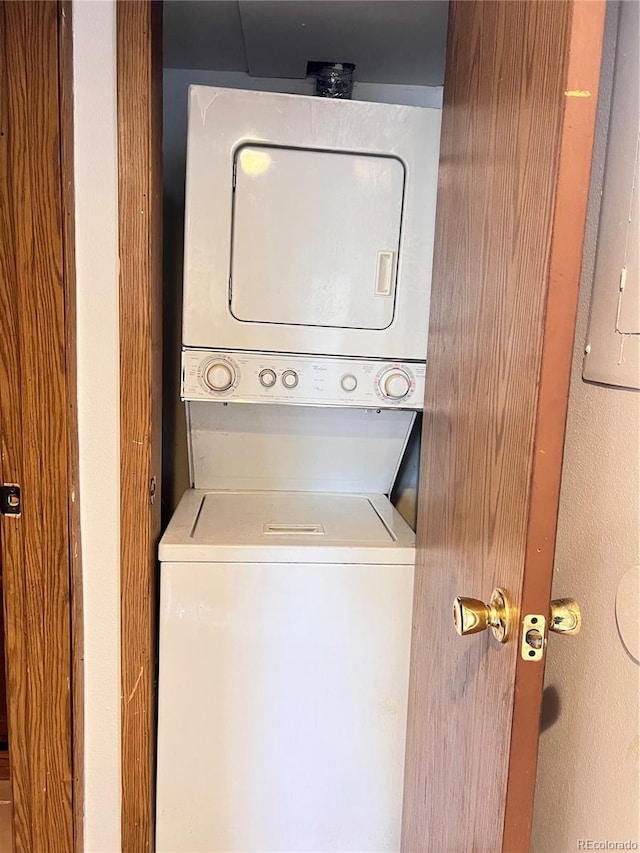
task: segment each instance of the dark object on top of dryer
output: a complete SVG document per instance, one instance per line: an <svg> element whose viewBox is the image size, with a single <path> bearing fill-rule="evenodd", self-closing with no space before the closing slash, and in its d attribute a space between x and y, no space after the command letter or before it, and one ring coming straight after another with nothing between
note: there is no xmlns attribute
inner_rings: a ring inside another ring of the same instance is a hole
<svg viewBox="0 0 640 853"><path fill-rule="evenodd" d="M347 99L351 99L353 86L353 73L356 66L352 63L318 62L309 62L307 68L307 76L314 76L316 80L316 89L315 94L320 97Z"/></svg>

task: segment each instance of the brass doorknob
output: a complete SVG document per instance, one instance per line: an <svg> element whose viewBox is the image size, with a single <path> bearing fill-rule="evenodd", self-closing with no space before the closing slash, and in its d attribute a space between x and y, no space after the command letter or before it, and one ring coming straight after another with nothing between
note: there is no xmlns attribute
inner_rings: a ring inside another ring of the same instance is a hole
<svg viewBox="0 0 640 853"><path fill-rule="evenodd" d="M508 640L511 627L511 608L504 590L497 588L493 591L489 605L477 599L465 597L457 597L453 604L453 614L455 629L460 636L477 633L486 630L487 626L491 628L495 638L502 643Z"/></svg>
<svg viewBox="0 0 640 853"><path fill-rule="evenodd" d="M579 606L576 601L570 598L564 598L551 601L550 606L549 630L556 633L574 635L580 632L582 621L581 612Z"/></svg>

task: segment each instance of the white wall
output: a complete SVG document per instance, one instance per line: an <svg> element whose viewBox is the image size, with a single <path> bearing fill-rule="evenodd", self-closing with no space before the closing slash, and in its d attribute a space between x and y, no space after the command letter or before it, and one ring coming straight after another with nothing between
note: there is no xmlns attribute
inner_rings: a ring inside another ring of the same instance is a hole
<svg viewBox="0 0 640 853"><path fill-rule="evenodd" d="M623 645L616 621L615 601L618 584L627 571L640 563L640 394L630 390L584 383L581 375L595 257L616 35L617 7L611 4L608 9L600 104L567 427L553 587L553 597L573 596L581 604L584 628L578 637L551 636L548 647L532 848L535 853L558 853L576 850L578 839L640 843L638 770L640 669ZM624 15L638 13L638 3L621 3L621 27L625 26ZM640 631L638 608L635 604L635 631Z"/></svg>
<svg viewBox="0 0 640 853"><path fill-rule="evenodd" d="M120 691L119 392L118 235L115 0L73 0L74 130L79 455L84 629L84 764L85 792L84 849L89 853L120 851Z"/></svg>

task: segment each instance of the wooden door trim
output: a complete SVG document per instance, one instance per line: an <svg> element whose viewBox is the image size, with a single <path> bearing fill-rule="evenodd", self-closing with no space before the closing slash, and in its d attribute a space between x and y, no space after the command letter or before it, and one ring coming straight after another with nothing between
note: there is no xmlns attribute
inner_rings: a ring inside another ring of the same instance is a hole
<svg viewBox="0 0 640 853"><path fill-rule="evenodd" d="M122 850L153 850L155 791L157 633L157 545L160 531L161 435L162 162L162 123L161 4L147 0L117 0L117 79L120 293L121 603Z"/></svg>
<svg viewBox="0 0 640 853"><path fill-rule="evenodd" d="M527 566L521 600L521 614L546 614L551 596L557 521L569 389L595 129L605 8L604 0L573 3L569 41L570 45L565 87L565 107L561 133L558 174L548 277L548 288L531 485L531 498L525 561ZM538 750L538 734L545 664L537 666L525 661L519 655L517 659L503 842L504 853L516 850L523 839L531 836Z"/></svg>
<svg viewBox="0 0 640 853"><path fill-rule="evenodd" d="M68 490L67 499L69 520L72 668L72 729L73 813L74 852L81 853L84 847L84 653L82 558L81 539L77 383L75 212L74 139L74 102L72 0L59 0L59 73L61 152L61 180L65 316L66 366L69 410L68 449Z"/></svg>
<svg viewBox="0 0 640 853"><path fill-rule="evenodd" d="M73 497L77 498L77 453L75 361L75 301L73 248L72 99L70 20L64 21L65 5L45 2L0 3L0 171L3 177L0 199L0 351L0 418L2 480L21 484L23 511L19 518L2 518L7 646L8 692L14 843L16 850L70 850L82 844L74 835L74 817L82 808L82 794L75 786L74 766L82 767L82 753L72 751L72 712L82 721L82 691L75 678L82 661L80 625L72 625L76 590L72 577L72 543L78 544L79 520ZM79 550L73 571L80 570Z"/></svg>

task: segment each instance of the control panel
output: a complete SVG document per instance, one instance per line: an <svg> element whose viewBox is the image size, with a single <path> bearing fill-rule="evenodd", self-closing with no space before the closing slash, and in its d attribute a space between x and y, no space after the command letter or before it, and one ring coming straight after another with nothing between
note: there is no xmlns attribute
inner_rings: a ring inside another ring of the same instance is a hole
<svg viewBox="0 0 640 853"><path fill-rule="evenodd" d="M181 395L183 400L212 400L240 402L387 408L422 409L426 367L424 363L383 361L375 359L354 359L251 352L184 349L182 355Z"/></svg>

